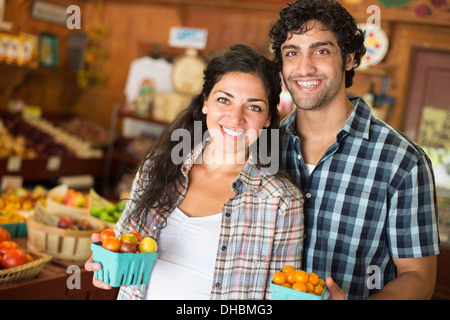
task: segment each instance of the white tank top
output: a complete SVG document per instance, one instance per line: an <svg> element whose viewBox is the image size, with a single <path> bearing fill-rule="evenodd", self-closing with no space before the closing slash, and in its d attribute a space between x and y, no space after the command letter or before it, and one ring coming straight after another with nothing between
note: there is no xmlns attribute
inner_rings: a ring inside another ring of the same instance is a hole
<svg viewBox="0 0 450 320"><path fill-rule="evenodd" d="M158 248L159 253L152 272L146 296L147 300L209 300L212 284L221 225L222 213L204 217L189 217L180 210L177 207L167 220L167 226L162 229L159 237Z"/></svg>

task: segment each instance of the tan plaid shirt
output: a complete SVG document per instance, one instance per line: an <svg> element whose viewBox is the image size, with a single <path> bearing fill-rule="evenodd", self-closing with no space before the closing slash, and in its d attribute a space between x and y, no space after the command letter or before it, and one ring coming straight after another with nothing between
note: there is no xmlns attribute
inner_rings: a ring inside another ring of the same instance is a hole
<svg viewBox="0 0 450 320"><path fill-rule="evenodd" d="M303 196L299 189L287 180L272 176L265 175L248 160L243 169L230 187L235 194L223 205L221 230L217 252L213 283L211 283L211 299L270 299L270 283L273 274L288 264L297 267L301 267L304 234L303 219ZM186 178L185 182L179 186L181 195L173 209L184 199L188 184L188 174L196 159L201 153L207 143L203 143L195 148L182 164L181 169ZM163 223L153 209L148 216L148 220L144 230L138 230L145 236L150 236L157 240ZM145 299L147 285L136 286L122 287L119 293L118 299ZM116 233L119 235L135 228L135 223L124 225L124 218L134 207L130 200L120 220L116 226ZM133 185L131 197L136 196L137 186L136 180Z"/></svg>

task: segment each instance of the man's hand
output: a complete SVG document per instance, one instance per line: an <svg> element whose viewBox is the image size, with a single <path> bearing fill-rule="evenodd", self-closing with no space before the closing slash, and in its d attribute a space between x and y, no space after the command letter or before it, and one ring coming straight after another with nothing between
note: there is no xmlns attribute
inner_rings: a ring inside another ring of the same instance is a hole
<svg viewBox="0 0 450 320"><path fill-rule="evenodd" d="M330 294L328 300L345 300L346 293L337 285L331 277L329 277L326 279L326 283L327 289Z"/></svg>

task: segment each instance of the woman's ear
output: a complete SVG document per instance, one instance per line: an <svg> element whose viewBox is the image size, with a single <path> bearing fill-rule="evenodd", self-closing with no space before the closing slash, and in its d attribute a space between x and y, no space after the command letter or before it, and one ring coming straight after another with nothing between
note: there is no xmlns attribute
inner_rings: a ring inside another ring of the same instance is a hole
<svg viewBox="0 0 450 320"><path fill-rule="evenodd" d="M205 103L202 109L202 113L206 115L208 110L208 107L206 105Z"/></svg>

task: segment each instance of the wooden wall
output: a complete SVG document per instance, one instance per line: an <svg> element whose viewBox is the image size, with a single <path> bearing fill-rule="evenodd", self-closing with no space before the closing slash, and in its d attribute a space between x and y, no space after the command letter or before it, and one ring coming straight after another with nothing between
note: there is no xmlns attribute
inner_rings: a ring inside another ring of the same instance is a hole
<svg viewBox="0 0 450 320"><path fill-rule="evenodd" d="M108 28L106 47L109 53L104 65L106 80L102 87L78 91L68 85L75 83L67 76L63 82L58 76L33 77L15 93L16 97L26 97L28 103L42 106L45 110L70 112L86 116L109 126L111 111L115 103L121 104L124 100L123 92L130 62L134 59L153 52L156 48L157 53L174 57L182 53L182 50L169 48L167 44L169 31L172 26L198 27L208 29L208 39L207 48L199 53L206 58L214 51L225 49L234 43L246 43L266 54L269 44L267 35L270 25L278 16L279 9L288 1L282 0L223 0L219 1L205 0L106 0L103 17L99 22ZM381 74L359 73L351 90L353 94L361 95L368 90L371 82L375 82L377 91L381 89L382 77L389 76L389 93L396 96L396 103L390 114L388 121L401 130L404 115L407 110L407 102L410 70L415 48L424 46L450 52L450 22L449 3L442 7L434 7L430 0L420 0L414 1L400 9L394 7L388 8L375 0L341 0L341 3L353 13L359 22L363 22L370 16L365 11L370 4L377 4L381 9L381 18L382 26L390 37L390 49ZM51 31L60 37L60 70L64 70L67 60L65 45L71 32L75 32L64 27L29 18L30 0L6 0L5 20L14 22L13 34L22 31L36 33L43 31ZM93 0L76 1L82 12L82 31L90 32L99 21L96 17L97 1ZM416 10L418 5L427 5L430 9L430 14L423 17L417 15ZM69 5L75 2L67 0L49 0L47 1ZM417 43L414 39L416 31L426 42ZM9 82L0 73L0 85ZM4 99L0 100L0 108L4 108ZM17 71L9 72L8 80Z"/></svg>

